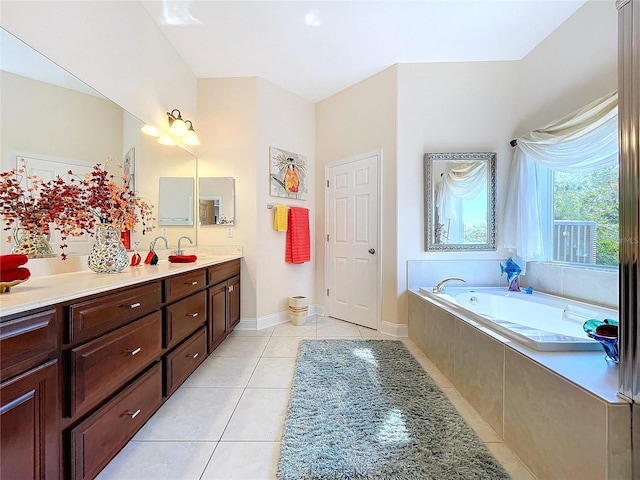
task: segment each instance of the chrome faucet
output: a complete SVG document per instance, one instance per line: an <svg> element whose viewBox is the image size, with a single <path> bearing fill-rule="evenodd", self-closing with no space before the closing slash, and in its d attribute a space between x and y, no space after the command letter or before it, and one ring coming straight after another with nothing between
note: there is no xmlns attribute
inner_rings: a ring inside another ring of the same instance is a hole
<svg viewBox="0 0 640 480"><path fill-rule="evenodd" d="M160 239L164 240L165 246L168 250L168 242L165 236L158 236L151 242L150 246L150 250L149 254L152 258L147 257L148 261L146 259L144 264L157 265L159 260L157 253L156 255L155 246L156 241Z"/></svg>
<svg viewBox="0 0 640 480"><path fill-rule="evenodd" d="M433 293L438 293L444 291L446 283L450 281L460 281L464 283L466 283L465 279L454 277L450 278L447 278L441 281L432 289Z"/></svg>
<svg viewBox="0 0 640 480"><path fill-rule="evenodd" d="M178 239L178 244L177 248L176 255L182 255L185 253L184 252L181 248L181 240L184 239L188 240L191 245L193 245L193 242L191 238L187 236L183 236Z"/></svg>
<svg viewBox="0 0 640 480"><path fill-rule="evenodd" d="M151 248L155 253L155 245L156 241L160 239L164 240L165 246L165 248L169 249L167 238L164 236L157 236L151 243Z"/></svg>

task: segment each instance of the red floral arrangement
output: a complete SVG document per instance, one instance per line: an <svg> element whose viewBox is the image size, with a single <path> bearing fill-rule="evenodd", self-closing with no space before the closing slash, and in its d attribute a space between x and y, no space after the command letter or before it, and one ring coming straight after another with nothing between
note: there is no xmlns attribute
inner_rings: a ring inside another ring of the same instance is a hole
<svg viewBox="0 0 640 480"><path fill-rule="evenodd" d="M66 260L66 239L70 236L79 236L85 233L93 236L96 223L107 223L122 231L133 230L138 223L142 224L141 233L145 234L153 229L152 205L138 197L130 188L128 176L123 175L120 184L116 183L116 178L100 164L94 166L93 170L83 178L74 175L72 171L68 171L69 181L59 176L46 182L35 176L25 176L26 168L24 159L20 159L22 166L0 174L0 215L6 224L4 230L9 230L18 226L32 233L49 234L51 227L60 232L61 242L62 258ZM26 177L28 187L23 186Z"/></svg>

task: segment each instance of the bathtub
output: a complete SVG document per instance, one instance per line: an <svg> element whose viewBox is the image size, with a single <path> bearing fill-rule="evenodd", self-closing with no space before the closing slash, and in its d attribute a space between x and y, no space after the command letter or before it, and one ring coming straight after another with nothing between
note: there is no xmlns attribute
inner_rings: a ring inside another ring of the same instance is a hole
<svg viewBox="0 0 640 480"><path fill-rule="evenodd" d="M522 292L510 292L507 288L477 287L447 287L442 293L433 293L431 288L419 288L419 293L434 303L456 315L475 322L510 340L538 351L579 351L602 350L602 346L596 341L588 337L583 329L583 323L592 318L600 320L607 318L618 320L618 311L536 292L529 294Z"/></svg>

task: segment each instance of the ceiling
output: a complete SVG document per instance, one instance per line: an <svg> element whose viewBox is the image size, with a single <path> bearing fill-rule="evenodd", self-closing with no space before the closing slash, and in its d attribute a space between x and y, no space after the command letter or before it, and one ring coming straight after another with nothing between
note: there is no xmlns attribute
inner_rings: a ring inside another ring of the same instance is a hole
<svg viewBox="0 0 640 480"><path fill-rule="evenodd" d="M502 61L522 59L581 6L586 0L509 0L313 1L298 0L284 1L211 1L154 0L141 2L167 38L198 78L258 76L314 102L324 99L394 64L424 62Z"/></svg>

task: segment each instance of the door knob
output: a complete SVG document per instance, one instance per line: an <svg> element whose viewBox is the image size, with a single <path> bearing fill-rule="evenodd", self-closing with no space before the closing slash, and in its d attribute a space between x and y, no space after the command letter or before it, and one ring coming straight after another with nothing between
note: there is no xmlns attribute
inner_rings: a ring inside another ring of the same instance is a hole
<svg viewBox="0 0 640 480"><path fill-rule="evenodd" d="M374 248L370 248L368 251L368 253L373 254L375 254L375 250Z"/></svg>

